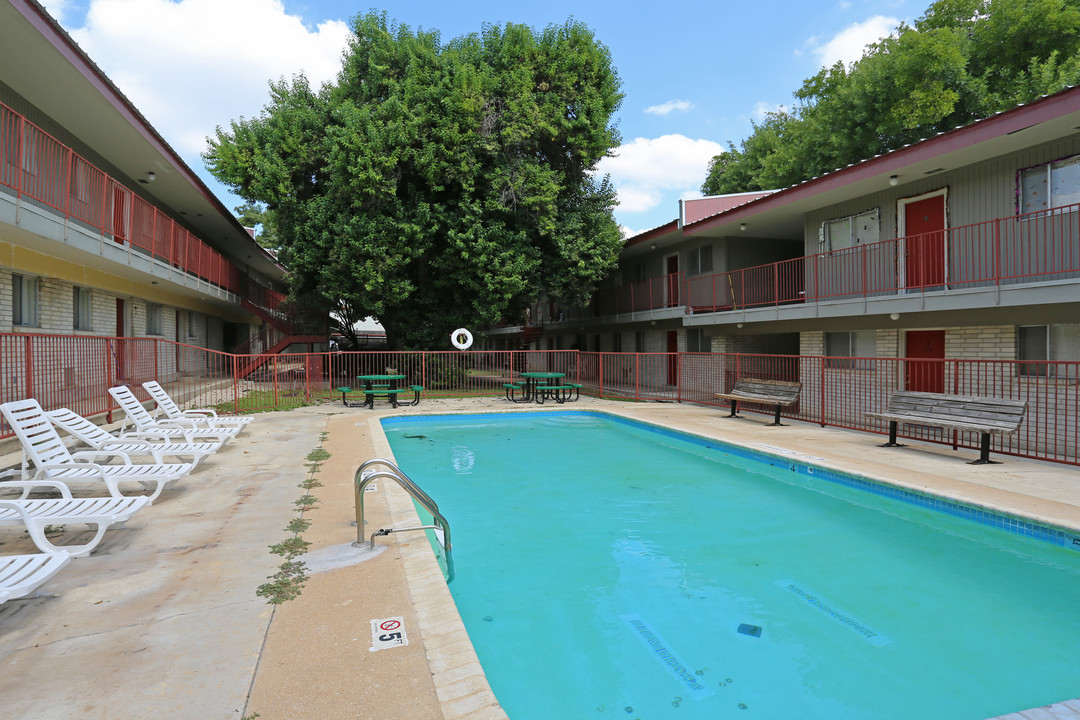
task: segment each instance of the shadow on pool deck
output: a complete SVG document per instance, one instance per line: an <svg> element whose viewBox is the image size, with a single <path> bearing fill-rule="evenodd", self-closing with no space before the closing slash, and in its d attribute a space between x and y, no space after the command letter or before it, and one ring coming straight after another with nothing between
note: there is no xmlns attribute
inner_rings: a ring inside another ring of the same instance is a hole
<svg viewBox="0 0 1080 720"><path fill-rule="evenodd" d="M0 701L11 718L240 718L257 714L263 720L346 717L379 720L487 719L505 717L490 694L447 592L422 533L377 538L380 552L354 548L352 476L359 463L387 450L373 417L436 412L531 411L491 397L453 401L426 400L416 407L368 410L330 405L257 415L248 430L121 528L110 531L91 557L75 560L41 589L42 596L0 605ZM723 409L670 404L608 402L585 399L561 408L603 410L762 449L768 446L823 459L823 464L1080 530L1080 473L1073 467L1002 457L1003 465L971 466L965 463L978 453L915 442L901 449L877 448L878 436L794 422L782 428L764 427L765 414L727 421ZM274 608L254 593L283 560L267 548L284 540L309 471L307 456L320 445L331 455L318 470L317 507L306 511L309 576L300 598ZM366 499L368 532L398 521L411 507L402 493L382 483ZM409 645L371 653L371 620L402 616ZM0 527L0 555L34 550L21 530ZM1080 718L1080 702L1006 716L1010 718ZM17 454L0 460L17 464Z"/></svg>

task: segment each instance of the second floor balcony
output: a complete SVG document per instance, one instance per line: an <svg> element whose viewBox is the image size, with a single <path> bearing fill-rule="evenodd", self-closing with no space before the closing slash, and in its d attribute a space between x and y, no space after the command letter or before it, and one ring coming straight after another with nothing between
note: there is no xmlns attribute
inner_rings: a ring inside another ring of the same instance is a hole
<svg viewBox="0 0 1080 720"><path fill-rule="evenodd" d="M0 102L0 191L20 203L27 203L105 243L98 252L111 257L120 249L127 255L172 269L203 283L210 292L239 294L244 288L243 271L219 252L167 214L9 107Z"/></svg>
<svg viewBox="0 0 1080 720"><path fill-rule="evenodd" d="M682 273L664 275L613 288L600 288L587 308L561 308L545 303L534 311L533 324L606 318L632 320L649 317L729 312L763 308L866 299L907 298L929 294L991 289L1017 289L1080 279L1080 203L926 233L844 248L767 264L690 277Z"/></svg>

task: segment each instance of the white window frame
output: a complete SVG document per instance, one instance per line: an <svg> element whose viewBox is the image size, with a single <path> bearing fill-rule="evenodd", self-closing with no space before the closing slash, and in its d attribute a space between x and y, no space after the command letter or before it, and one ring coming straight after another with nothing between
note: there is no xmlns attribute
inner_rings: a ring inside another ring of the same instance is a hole
<svg viewBox="0 0 1080 720"><path fill-rule="evenodd" d="M92 331L92 317L91 292L89 288L77 286L73 286L73 301L72 305L73 325L73 330L82 331Z"/></svg>
<svg viewBox="0 0 1080 720"><path fill-rule="evenodd" d="M875 361L867 358L877 358L876 344L877 336L877 330L854 330L851 331L825 332L824 347L826 359L826 367L830 369L874 370ZM841 344L845 346L844 352L838 354L836 344Z"/></svg>
<svg viewBox="0 0 1080 720"><path fill-rule="evenodd" d="M881 240L881 214L880 207L876 207L869 210L851 215L824 220L819 230L819 244L823 251L830 252L844 250L860 245L872 244ZM848 243L838 247L833 238L833 228L846 227ZM856 226L865 220L868 225L872 226L872 230L865 227L861 231Z"/></svg>
<svg viewBox="0 0 1080 720"><path fill-rule="evenodd" d="M709 352L709 338L706 336L703 328L687 328L685 341L686 345L686 352L701 352L699 353Z"/></svg>
<svg viewBox="0 0 1080 720"><path fill-rule="evenodd" d="M38 277L12 273L12 322L15 327L40 327L39 303L40 297L40 285Z"/></svg>
<svg viewBox="0 0 1080 720"><path fill-rule="evenodd" d="M163 312L161 304L149 303L146 306L145 334L148 336L163 336Z"/></svg>
<svg viewBox="0 0 1080 720"><path fill-rule="evenodd" d="M707 244L690 250L687 254L687 275L699 275L713 272L713 261L712 244Z"/></svg>
<svg viewBox="0 0 1080 720"><path fill-rule="evenodd" d="M1073 361L1080 360L1080 324L1067 324L1023 325L1017 327L1016 346L1016 357L1018 361L1044 362ZM1076 380L1075 372L1071 372L1075 366L1030 365L1020 364L1017 371L1018 376L1031 378L1044 377L1068 377ZM1025 331L1041 331L1043 335L1040 357L1026 357L1026 351L1029 346L1024 340ZM1058 373L1059 369L1065 374Z"/></svg>
<svg viewBox="0 0 1080 720"><path fill-rule="evenodd" d="M1080 181L1075 193L1071 194L1072 202L1055 202L1055 198L1054 189L1054 170L1080 166L1080 154L1021 169L1017 172L1017 215L1027 215L1032 213L1062 211L1061 208L1080 203ZM1027 207L1025 195L1025 179L1029 177L1035 177L1044 173L1046 201L1037 207Z"/></svg>

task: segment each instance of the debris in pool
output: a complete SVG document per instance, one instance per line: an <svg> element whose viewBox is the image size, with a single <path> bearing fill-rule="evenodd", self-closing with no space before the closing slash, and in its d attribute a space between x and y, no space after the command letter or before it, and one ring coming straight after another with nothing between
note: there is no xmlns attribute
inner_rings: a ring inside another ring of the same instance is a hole
<svg viewBox="0 0 1080 720"><path fill-rule="evenodd" d="M747 709L748 706L744 703L739 703L738 706L739 708L744 710Z"/></svg>
<svg viewBox="0 0 1080 720"><path fill-rule="evenodd" d="M754 637L760 637L763 629L759 626L742 623L738 627L738 632L747 635Z"/></svg>
<svg viewBox="0 0 1080 720"><path fill-rule="evenodd" d="M628 713L628 714L633 712L633 710L632 706L627 706L624 708L626 713Z"/></svg>
<svg viewBox="0 0 1080 720"><path fill-rule="evenodd" d="M425 439L428 437L425 435L404 435L403 433L403 437L409 439Z"/></svg>
<svg viewBox="0 0 1080 720"><path fill-rule="evenodd" d="M492 616L486 616L482 619L486 622L492 622L493 618Z"/></svg>

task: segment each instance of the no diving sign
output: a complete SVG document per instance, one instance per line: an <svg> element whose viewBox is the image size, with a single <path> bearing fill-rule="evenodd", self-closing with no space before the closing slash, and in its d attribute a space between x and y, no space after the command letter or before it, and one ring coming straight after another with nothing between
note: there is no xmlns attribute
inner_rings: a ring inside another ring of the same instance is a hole
<svg viewBox="0 0 1080 720"><path fill-rule="evenodd" d="M372 652L393 647L408 645L408 639L404 628L402 616L384 619L375 619L371 620L372 636Z"/></svg>

